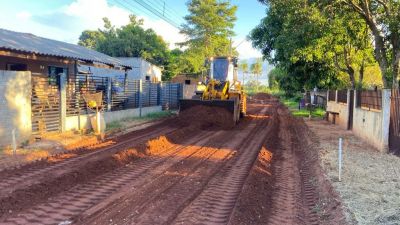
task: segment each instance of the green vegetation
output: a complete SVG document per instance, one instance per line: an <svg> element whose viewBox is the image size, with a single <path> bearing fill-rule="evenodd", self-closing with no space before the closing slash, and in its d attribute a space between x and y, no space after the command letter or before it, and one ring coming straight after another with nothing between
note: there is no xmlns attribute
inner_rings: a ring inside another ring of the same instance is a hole
<svg viewBox="0 0 400 225"><path fill-rule="evenodd" d="M282 96L281 95L281 100L283 103L283 104L287 106L294 116L299 117L309 117L310 111L307 109L300 109L299 111L299 102L301 97L297 96L298 97L288 98L282 98ZM325 110L321 108L316 108L311 111L311 116L315 118L321 118L325 116Z"/></svg>
<svg viewBox="0 0 400 225"><path fill-rule="evenodd" d="M142 123L144 122L156 120L172 116L177 114L173 111L162 111L160 112L156 112L147 114L146 116L140 117L130 117L119 121L115 121L107 124L106 129L108 131L117 129L126 128L130 123L135 122Z"/></svg>
<svg viewBox="0 0 400 225"><path fill-rule="evenodd" d="M178 59L182 52L178 49L173 50L169 50L166 42L151 29L143 29L143 20L138 20L134 15L130 15L130 23L117 29L107 18L104 18L104 28L95 31L89 30L84 30L79 38L78 44L98 51L114 57L140 57L158 66L162 66L166 69L163 72L163 79L167 80L180 73L179 61Z"/></svg>
<svg viewBox="0 0 400 225"><path fill-rule="evenodd" d="M264 58L275 64L276 68L270 75L270 88L277 87L285 91L287 96L292 96L296 93L316 87L321 89L334 88L361 88L375 86L385 87L398 86L398 79L400 60L400 47L399 43L400 37L400 2L396 0L381 1L375 0L336 0L332 1L316 0L258 0L267 6L267 15L250 34L253 45L262 51Z"/></svg>
<svg viewBox="0 0 400 225"><path fill-rule="evenodd" d="M182 56L182 60L185 61L183 70L187 73L198 74L205 71L204 63L207 58L218 56L229 56L236 53L231 47L231 39L234 34L233 30L236 19L235 14L237 10L237 6L230 5L230 1L210 0L191 0L187 3L189 15L185 16L186 24L182 25L181 33L186 35L189 39L185 42L179 44L183 47L187 47Z"/></svg>

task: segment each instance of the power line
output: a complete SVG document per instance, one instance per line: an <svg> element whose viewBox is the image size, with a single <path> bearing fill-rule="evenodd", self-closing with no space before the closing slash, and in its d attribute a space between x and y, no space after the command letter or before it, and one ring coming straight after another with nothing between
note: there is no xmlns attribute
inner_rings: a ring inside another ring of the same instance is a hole
<svg viewBox="0 0 400 225"><path fill-rule="evenodd" d="M178 29L180 28L178 23L177 23L173 20L169 18L164 16L161 12L157 10L153 7L144 1L142 0L132 0L134 1L150 12L171 25L177 28Z"/></svg>
<svg viewBox="0 0 400 225"><path fill-rule="evenodd" d="M173 8L166 4L165 0L158 0L153 2L158 5L162 10L166 14L171 15L171 16L176 18L182 22L185 22L182 15Z"/></svg>

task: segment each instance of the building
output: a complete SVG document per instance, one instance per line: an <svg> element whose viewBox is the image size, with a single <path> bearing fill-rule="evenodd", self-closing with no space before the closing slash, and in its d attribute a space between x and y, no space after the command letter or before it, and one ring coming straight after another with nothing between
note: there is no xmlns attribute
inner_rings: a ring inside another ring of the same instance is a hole
<svg viewBox="0 0 400 225"><path fill-rule="evenodd" d="M159 67L154 65L147 61L139 57L118 57L118 59L122 61L124 64L128 65L132 68L128 73L128 78L131 79L135 79L139 80L140 79L146 81L158 82L161 81L162 72L162 68Z"/></svg>
<svg viewBox="0 0 400 225"><path fill-rule="evenodd" d="M120 60L81 46L44 38L29 34L0 29L0 144L11 140L13 132L19 141L28 139L33 133L56 131L62 131L66 130L65 117L69 113L67 104L74 106L81 103L73 97L85 87L91 86L96 91L106 86L99 85L95 86L85 75L80 73L78 68L83 65L95 68L102 68L118 73L127 74L131 67Z"/></svg>

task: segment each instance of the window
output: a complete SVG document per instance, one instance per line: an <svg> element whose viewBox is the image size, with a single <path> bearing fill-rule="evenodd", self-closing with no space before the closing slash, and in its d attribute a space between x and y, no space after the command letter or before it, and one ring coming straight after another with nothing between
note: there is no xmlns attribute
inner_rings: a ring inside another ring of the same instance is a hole
<svg viewBox="0 0 400 225"><path fill-rule="evenodd" d="M145 79L146 81L150 81L150 76L146 76Z"/></svg>
<svg viewBox="0 0 400 225"><path fill-rule="evenodd" d="M8 63L10 64L6 64L6 70L13 71L27 71L27 66L26 64L16 63Z"/></svg>
<svg viewBox="0 0 400 225"><path fill-rule="evenodd" d="M185 80L185 84L188 85L192 84L191 83L191 80Z"/></svg>
<svg viewBox="0 0 400 225"><path fill-rule="evenodd" d="M50 85L58 85L60 80L60 74L67 74L67 69L62 67L49 66L48 68L49 82Z"/></svg>

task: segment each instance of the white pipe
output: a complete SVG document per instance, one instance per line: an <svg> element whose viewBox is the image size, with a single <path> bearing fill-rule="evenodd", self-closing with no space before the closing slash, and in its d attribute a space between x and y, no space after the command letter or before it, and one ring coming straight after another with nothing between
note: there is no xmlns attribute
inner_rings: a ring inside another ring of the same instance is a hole
<svg viewBox="0 0 400 225"><path fill-rule="evenodd" d="M339 138L339 143L338 158L338 168L339 178L339 182L341 181L342 165L342 138Z"/></svg>
<svg viewBox="0 0 400 225"><path fill-rule="evenodd" d="M16 147L17 149L16 140L15 129L13 129L12 132L12 141L13 155L16 155Z"/></svg>

